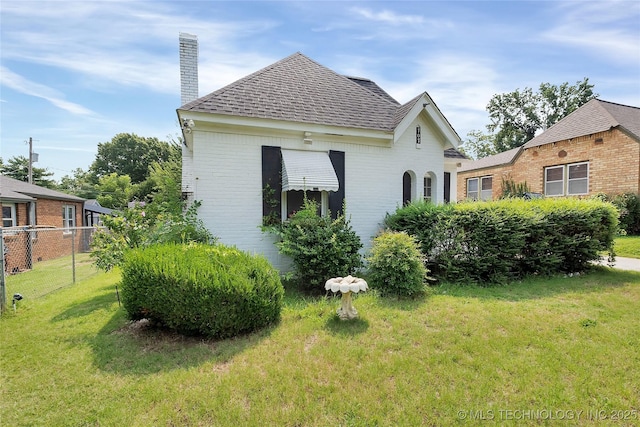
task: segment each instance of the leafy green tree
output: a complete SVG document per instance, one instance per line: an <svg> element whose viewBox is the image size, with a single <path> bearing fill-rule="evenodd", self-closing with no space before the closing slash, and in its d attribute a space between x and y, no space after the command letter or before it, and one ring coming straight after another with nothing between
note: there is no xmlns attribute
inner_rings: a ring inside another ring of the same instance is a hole
<svg viewBox="0 0 640 427"><path fill-rule="evenodd" d="M99 194L97 197L97 201L104 207L114 209L121 209L127 207L128 202L130 201L135 190L128 175L117 175L116 173L112 173L101 178L98 185Z"/></svg>
<svg viewBox="0 0 640 427"><path fill-rule="evenodd" d="M98 190L97 185L93 184L91 181L90 173L80 168L78 168L73 171L73 176L67 175L62 177L58 185L58 189L68 194L72 194L87 199L96 199L98 195Z"/></svg>
<svg viewBox="0 0 640 427"><path fill-rule="evenodd" d="M599 96L593 92L594 85L588 83L588 77L571 85L567 82L558 86L543 82L536 93L530 87L523 90L517 89L513 92L494 95L487 106L491 122L486 128L491 132L496 132L494 138L494 146L497 153L521 146L533 138L538 131L545 130L590 100Z"/></svg>
<svg viewBox="0 0 640 427"><path fill-rule="evenodd" d="M150 165L156 162L161 163L168 160L176 149L175 143L163 142L154 137L149 138L127 133L121 133L114 136L111 141L98 144L98 152L94 161L90 167L94 182L98 182L100 178L114 173L118 175L129 175L132 184L140 184L148 178Z"/></svg>
<svg viewBox="0 0 640 427"><path fill-rule="evenodd" d="M459 148L459 150L472 159L478 159L499 153L494 146L494 136L485 134L481 131L477 130L473 130L467 133L467 138Z"/></svg>
<svg viewBox="0 0 640 427"><path fill-rule="evenodd" d="M25 182L28 182L29 159L24 156L16 156L9 159L7 165L0 161L0 174ZM57 189L56 183L54 180L46 178L53 176L53 172L48 171L46 168L39 168L32 165L32 172L33 184L52 189Z"/></svg>

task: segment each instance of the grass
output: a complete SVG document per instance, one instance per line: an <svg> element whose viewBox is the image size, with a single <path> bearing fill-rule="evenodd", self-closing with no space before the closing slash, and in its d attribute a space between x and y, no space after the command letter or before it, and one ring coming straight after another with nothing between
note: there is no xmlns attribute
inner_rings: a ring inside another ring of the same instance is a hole
<svg viewBox="0 0 640 427"><path fill-rule="evenodd" d="M26 298L33 299L41 297L49 293L70 285L73 283L73 260L71 255L67 256L45 261L34 263L33 269L16 274L6 274L7 297L10 301L12 296L15 292L19 292ZM99 272L94 265L89 253L79 253L75 255L75 276L77 282Z"/></svg>
<svg viewBox="0 0 640 427"><path fill-rule="evenodd" d="M151 425L210 426L318 426L477 425L483 417L488 425L550 425L573 410L574 419L567 425L620 425L602 416L621 415L629 426L640 422L640 273L601 269L585 276L530 280L494 288L439 286L429 296L416 301L382 298L370 292L354 299L361 318L343 323L335 314L339 299L306 298L288 291L281 323L258 333L223 341L189 338L151 329L144 322L128 323L115 295L118 272L103 273L39 299L21 301L15 314L11 310L0 319L0 424L15 426L147 426ZM520 411L537 411L526 418Z"/></svg>
<svg viewBox="0 0 640 427"><path fill-rule="evenodd" d="M615 239L615 251L617 256L625 257L634 258L640 259L640 236L620 236Z"/></svg>

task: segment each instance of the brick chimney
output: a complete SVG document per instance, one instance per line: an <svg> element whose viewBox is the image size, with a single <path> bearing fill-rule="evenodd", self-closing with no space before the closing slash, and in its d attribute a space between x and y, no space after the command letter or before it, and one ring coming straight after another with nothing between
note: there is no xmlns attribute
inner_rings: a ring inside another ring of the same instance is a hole
<svg viewBox="0 0 640 427"><path fill-rule="evenodd" d="M179 33L179 40L180 68L181 90L181 106L198 98L198 45L197 36L185 33Z"/></svg>

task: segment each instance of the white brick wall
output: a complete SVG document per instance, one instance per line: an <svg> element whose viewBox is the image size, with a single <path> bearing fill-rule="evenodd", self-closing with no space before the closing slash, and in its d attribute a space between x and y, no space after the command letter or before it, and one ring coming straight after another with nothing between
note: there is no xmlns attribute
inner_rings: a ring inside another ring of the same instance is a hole
<svg viewBox="0 0 640 427"><path fill-rule="evenodd" d="M262 233L260 229L262 218L262 179L261 146L266 145L292 149L320 151L336 150L345 152L345 178L347 213L354 229L361 238L366 250L370 247L371 241L381 227L385 214L393 212L402 202L402 176L405 171L410 170L416 174L415 196L420 199L423 193L422 178L428 172L433 172L438 180L433 183L437 202L443 201L444 147L439 137L427 123L419 118L392 147L348 142L338 142L314 133L312 145L304 144L301 136L281 135L267 136L243 135L194 129L193 171L194 199L202 202L198 214L209 229L225 243L253 253L263 253L277 268L286 269L287 260L278 254L272 236ZM417 149L415 143L415 123L422 126L422 139L421 148ZM452 184L456 180L453 173Z"/></svg>

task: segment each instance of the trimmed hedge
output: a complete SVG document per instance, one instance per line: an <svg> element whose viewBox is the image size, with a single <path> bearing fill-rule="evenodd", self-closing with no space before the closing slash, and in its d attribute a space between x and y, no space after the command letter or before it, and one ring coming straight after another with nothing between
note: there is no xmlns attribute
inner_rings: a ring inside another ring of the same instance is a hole
<svg viewBox="0 0 640 427"><path fill-rule="evenodd" d="M368 264L368 280L372 289L376 289L383 295L410 296L418 295L424 292L427 273L423 260L423 256L414 238L403 232L384 231L374 239L370 254L367 258Z"/></svg>
<svg viewBox="0 0 640 427"><path fill-rule="evenodd" d="M235 248L218 245L192 244L188 245L162 244L131 250L126 254L122 269L121 297L124 307L130 319L137 320L145 318L167 328L189 335L204 335L217 338L224 338L254 331L279 320L284 292L278 273L264 257L250 255Z"/></svg>
<svg viewBox="0 0 640 427"><path fill-rule="evenodd" d="M548 275L564 272L575 272L585 270L591 261L599 259L601 251L608 251L613 255L613 245L618 223L618 212L612 204L598 200L562 199L540 199L536 200L506 199L490 202L466 202L453 205L436 205L420 202L399 209L392 215L386 216L385 223L390 230L403 231L416 237L427 260L427 266L437 278L454 282L501 283L533 274Z"/></svg>

